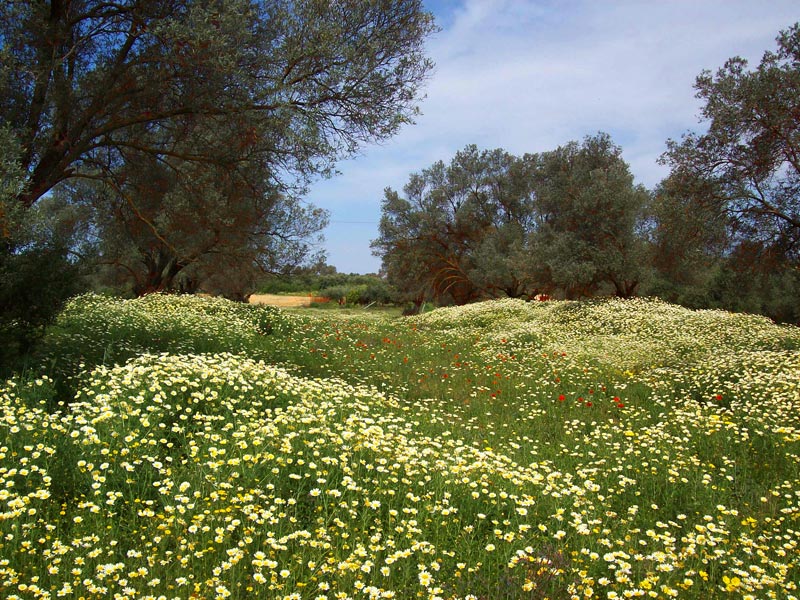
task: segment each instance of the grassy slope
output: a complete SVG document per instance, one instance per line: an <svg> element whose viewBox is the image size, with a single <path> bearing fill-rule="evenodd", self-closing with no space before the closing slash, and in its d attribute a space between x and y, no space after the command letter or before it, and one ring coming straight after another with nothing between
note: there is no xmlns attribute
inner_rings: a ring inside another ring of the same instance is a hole
<svg viewBox="0 0 800 600"><path fill-rule="evenodd" d="M0 393L5 443L0 450L0 493L5 511L0 518L0 593L28 598L47 593L92 597L283 597L470 597L487 598L636 597L797 596L800 498L800 332L752 316L692 311L645 300L580 303L502 301L442 310L411 319L343 318L325 311L304 316L209 299L162 297L120 302L88 296L70 303L48 340L42 363L54 376L9 382Z"/></svg>

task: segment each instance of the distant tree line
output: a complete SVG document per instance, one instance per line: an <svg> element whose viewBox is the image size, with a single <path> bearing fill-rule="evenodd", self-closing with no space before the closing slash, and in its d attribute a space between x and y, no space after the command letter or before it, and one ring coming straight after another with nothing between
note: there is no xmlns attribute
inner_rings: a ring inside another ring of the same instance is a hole
<svg viewBox="0 0 800 600"><path fill-rule="evenodd" d="M336 268L321 261L315 264L299 268L288 274L265 276L256 284L256 292L267 294L311 294L348 305L394 304L400 300L397 290L378 274L347 274L337 272Z"/></svg>
<svg viewBox="0 0 800 600"><path fill-rule="evenodd" d="M633 295L641 279L641 240L634 234L643 217L648 195L644 189L633 184L633 178L609 136L602 134L538 155L513 156L502 150L481 151L473 145L456 154L449 166L440 161L419 174L413 174L402 195L388 188L385 193L379 238L373 244L389 280L418 305L427 300L459 304L484 298L505 296L531 298L543 294L574 298L591 296L610 286L620 295Z"/></svg>
<svg viewBox="0 0 800 600"><path fill-rule="evenodd" d="M388 281L399 289L403 298L419 305L426 301L460 304L491 297L564 297L655 295L693 307L716 307L762 313L783 322L800 322L800 26L795 25L779 35L777 52L767 52L756 69L748 71L745 59L733 58L714 74L704 71L696 81L697 96L705 102L702 115L709 128L705 134L688 133L679 141L669 140L662 160L672 171L653 191L636 185L620 149L607 134L600 133L540 154L512 155L501 149L483 151L472 145L457 153L447 165L442 160L411 176L402 193L386 188L378 238L372 243Z"/></svg>
<svg viewBox="0 0 800 600"><path fill-rule="evenodd" d="M285 272L316 259L328 212L302 201L311 178L332 173L335 163L368 143L388 139L416 116L419 92L433 65L425 56L425 39L436 29L432 15L424 10L421 0L344 0L335 2L276 0L121 0L113 3L94 0L0 1L0 282L0 331L5 336L42 326L79 282L128 294L205 290L239 299L252 290L260 274ZM39 295L43 301L32 306L26 298Z"/></svg>

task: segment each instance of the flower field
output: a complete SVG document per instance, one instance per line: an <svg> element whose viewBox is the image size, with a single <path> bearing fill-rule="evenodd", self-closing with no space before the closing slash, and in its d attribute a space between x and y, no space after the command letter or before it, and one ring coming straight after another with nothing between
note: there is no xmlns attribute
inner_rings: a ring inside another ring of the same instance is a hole
<svg viewBox="0 0 800 600"><path fill-rule="evenodd" d="M382 319L294 313L207 298L151 296L133 301L83 296L70 302L46 338L39 369L0 385L0 598L310 598L540 599L593 598L800 598L800 328L776 326L765 318L714 311L692 311L653 300L529 303L505 300L439 310L413 318Z"/></svg>

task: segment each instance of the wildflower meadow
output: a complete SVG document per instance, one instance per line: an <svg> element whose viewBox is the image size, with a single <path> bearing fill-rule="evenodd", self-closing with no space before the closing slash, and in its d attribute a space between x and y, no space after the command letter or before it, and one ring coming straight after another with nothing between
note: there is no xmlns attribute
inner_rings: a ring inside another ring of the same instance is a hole
<svg viewBox="0 0 800 600"><path fill-rule="evenodd" d="M345 599L800 598L800 328L776 325L762 317L716 311L692 311L655 300L600 300L585 302L498 300L400 318L338 315L336 311L287 312L208 298L154 295L130 301L87 295L73 299L50 329L31 367L0 386L0 598L224 599Z"/></svg>

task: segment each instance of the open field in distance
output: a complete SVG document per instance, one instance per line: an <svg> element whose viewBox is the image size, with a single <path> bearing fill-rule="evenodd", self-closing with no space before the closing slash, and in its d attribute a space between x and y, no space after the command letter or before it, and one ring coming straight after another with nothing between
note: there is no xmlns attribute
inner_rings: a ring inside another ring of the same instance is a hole
<svg viewBox="0 0 800 600"><path fill-rule="evenodd" d="M285 308L292 307L307 307L314 303L327 303L328 299L306 295L289 295L267 294L251 294L248 299L248 303L256 305L266 305Z"/></svg>

